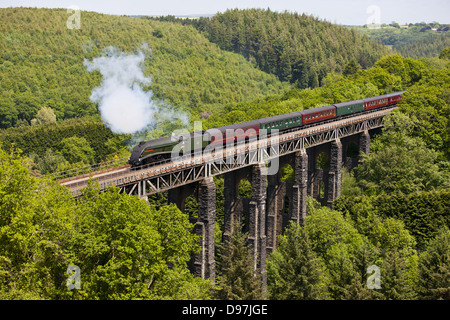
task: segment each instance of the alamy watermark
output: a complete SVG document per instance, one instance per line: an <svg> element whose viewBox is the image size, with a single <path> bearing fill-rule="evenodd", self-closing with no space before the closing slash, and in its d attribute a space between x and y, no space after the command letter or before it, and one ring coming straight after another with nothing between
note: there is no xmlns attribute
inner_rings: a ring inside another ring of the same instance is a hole
<svg viewBox="0 0 450 320"><path fill-rule="evenodd" d="M80 268L76 265L69 265L67 269L66 273L70 274L66 282L66 285L69 290L78 289L82 288L81 287L81 273Z"/></svg>
<svg viewBox="0 0 450 320"><path fill-rule="evenodd" d="M370 265L367 269L366 273L370 275L367 280L366 284L368 289L381 289L381 274L380 269L378 266L374 265Z"/></svg>
<svg viewBox="0 0 450 320"><path fill-rule="evenodd" d="M66 24L68 29L80 29L81 27L81 11L79 7L74 5L68 8L67 11L68 14L70 14L72 15L68 17Z"/></svg>

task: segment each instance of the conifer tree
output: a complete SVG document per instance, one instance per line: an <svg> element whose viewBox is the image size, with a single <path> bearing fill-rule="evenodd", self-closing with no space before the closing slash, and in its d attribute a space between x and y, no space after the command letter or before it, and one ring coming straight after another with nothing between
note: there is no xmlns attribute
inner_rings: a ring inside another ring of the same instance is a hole
<svg viewBox="0 0 450 320"><path fill-rule="evenodd" d="M326 279L322 262L312 248L311 243L307 234L298 224L291 223L280 240L280 244L267 261L268 285L269 296L271 299L292 300L299 300L303 299L308 300L321 299L326 297L325 279Z"/></svg>
<svg viewBox="0 0 450 320"><path fill-rule="evenodd" d="M450 300L450 231L447 227L443 227L436 237L429 243L425 252L424 251L420 257L419 264L419 294L424 299L441 299Z"/></svg>
<svg viewBox="0 0 450 320"><path fill-rule="evenodd" d="M415 298L415 293L408 277L407 263L407 259L399 250L393 249L386 252L381 269L381 292L386 300L409 300Z"/></svg>
<svg viewBox="0 0 450 320"><path fill-rule="evenodd" d="M250 252L250 249L247 243L247 234L242 233L240 225L236 224L232 233L231 240L219 245L217 265L217 282L221 288L217 293L217 298L225 300L252 300L263 299L264 295L261 284L262 284L260 272L255 268L255 264Z"/></svg>

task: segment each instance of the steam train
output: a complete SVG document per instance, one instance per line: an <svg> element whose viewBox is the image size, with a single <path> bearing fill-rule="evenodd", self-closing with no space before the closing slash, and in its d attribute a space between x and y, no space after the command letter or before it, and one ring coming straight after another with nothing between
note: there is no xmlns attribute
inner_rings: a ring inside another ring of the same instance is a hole
<svg viewBox="0 0 450 320"><path fill-rule="evenodd" d="M190 143L189 148L192 152L202 150L209 145L212 147L222 144L224 146L232 140L239 141L258 136L261 129L265 129L268 135L270 135L270 131L276 129L280 134L284 131L292 128L305 126L314 123L318 123L326 120L345 116L396 104L401 101L402 94L406 91L401 91L379 96L334 104L300 111L234 124L216 128L221 134L219 135L210 134L211 130L203 131L201 136L208 135L200 139L195 139L195 133L180 135L175 135L148 141L143 141L133 148L132 153L129 159L129 164L134 168L142 165L169 159L174 147ZM233 135L227 135L227 130L232 130Z"/></svg>

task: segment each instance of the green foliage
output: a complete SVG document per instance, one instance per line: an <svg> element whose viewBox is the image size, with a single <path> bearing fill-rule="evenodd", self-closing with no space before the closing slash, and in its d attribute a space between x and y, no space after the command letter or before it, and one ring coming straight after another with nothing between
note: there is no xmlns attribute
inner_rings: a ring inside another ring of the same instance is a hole
<svg viewBox="0 0 450 320"><path fill-rule="evenodd" d="M267 261L267 271L269 298L279 300L308 300L323 299L327 297L325 268L323 262L312 248L312 244L306 232L297 224L291 223L280 238L279 245Z"/></svg>
<svg viewBox="0 0 450 320"><path fill-rule="evenodd" d="M448 121L450 114L450 68L442 69L428 69L423 72L424 76L419 81L409 88L404 100L401 105L401 110L410 116L414 123L414 130L413 135L419 137L426 143L428 147L434 149L442 154L442 159L450 160L450 142L449 125Z"/></svg>
<svg viewBox="0 0 450 320"><path fill-rule="evenodd" d="M450 59L450 46L448 47L447 47L442 50L439 55L439 59Z"/></svg>
<svg viewBox="0 0 450 320"><path fill-rule="evenodd" d="M330 165L330 159L328 155L326 153L322 152L317 156L316 163L316 168L321 169L329 169Z"/></svg>
<svg viewBox="0 0 450 320"><path fill-rule="evenodd" d="M355 29L372 40L380 42L385 45L391 46L395 50L399 52L404 56L416 59L423 57L437 57L444 48L450 45L450 34L448 31L448 26L430 23L428 25L422 22L422 23L409 24L408 26L400 28L392 26L382 26L382 28L376 29L364 27L356 27ZM436 28L440 31L432 31L431 28ZM430 29L425 29L430 26Z"/></svg>
<svg viewBox="0 0 450 320"><path fill-rule="evenodd" d="M3 149L7 150L13 147L19 148L27 155L35 154L42 158L49 148L54 152L60 151L64 144L62 144L62 140L71 141L83 141L84 147L90 146L94 152L94 157L93 161L97 163L106 159L110 156L123 149L123 145L122 141L129 137L125 135L119 136L114 134L100 122L85 118L71 119L58 124L46 124L16 128L12 128L0 131L0 141L3 145ZM92 163L92 152L87 148L85 157L81 153L72 160L85 159ZM68 147L64 154L69 156L67 160L72 157L70 149Z"/></svg>
<svg viewBox="0 0 450 320"><path fill-rule="evenodd" d="M262 291L261 280L261 276L259 271L254 269L255 263L249 247L247 243L247 234L242 234L240 225L236 223L230 241L226 242L219 246L218 250L217 269L217 282L220 289L215 293L219 299L232 300L254 300L263 299L264 295Z"/></svg>
<svg viewBox="0 0 450 320"><path fill-rule="evenodd" d="M450 294L450 232L448 227L441 227L435 238L433 238L429 243L426 250L421 254L419 262L419 291L422 299L441 299L450 300Z"/></svg>
<svg viewBox="0 0 450 320"><path fill-rule="evenodd" d="M343 75L345 76L352 75L356 74L360 67L356 59L352 58L347 64L344 69L343 71Z"/></svg>
<svg viewBox="0 0 450 320"><path fill-rule="evenodd" d="M66 164L66 159L60 154L59 153L55 153L52 149L47 149L47 150L43 156L41 157L36 154L32 154L31 157L36 165L41 174L44 174L56 172L65 162Z"/></svg>
<svg viewBox="0 0 450 320"><path fill-rule="evenodd" d="M348 218L344 218L341 213L337 212L326 207L317 208L309 203L309 214L305 223L305 228L315 251L319 253L322 257L326 258L328 248L335 244L344 243L352 253L356 252L363 243L362 237L354 227L350 219Z"/></svg>
<svg viewBox="0 0 450 320"><path fill-rule="evenodd" d="M361 298L368 294L364 286L365 272L367 266L374 263L375 249L369 246L366 239L360 234L349 217L344 217L340 212L324 207L320 208L316 202L310 199L308 203L308 215L305 224L304 229L311 241L313 250L322 258L325 263L328 280L328 292L333 299L354 298L358 297Z"/></svg>
<svg viewBox="0 0 450 320"><path fill-rule="evenodd" d="M189 223L188 217L172 205L153 210L139 198L118 193L116 187L100 193L98 183L90 182L79 201L73 200L68 190L57 183L30 175L30 162L0 150L0 281L0 297L4 299L134 299L138 298L153 299L209 299L212 288L210 281L194 278L186 267L192 253L198 250L197 237L192 234L193 225ZM67 275L66 270L69 265L78 265L81 270L81 288L69 291L66 286Z"/></svg>
<svg viewBox="0 0 450 320"><path fill-rule="evenodd" d="M370 204L355 207L351 215L342 213L320 206L316 201L308 199L308 215L303 226L291 224L280 239L280 244L270 256L267 263L269 292L273 298L301 298L304 290L319 284L323 285L322 298L326 297L334 299L416 299L416 287L418 276L418 258L415 248L415 240L405 227L402 221L391 218L383 218L377 215ZM381 268L381 289L369 290L366 283L368 266L375 265ZM314 266L315 274L308 271L313 263L320 263ZM321 282L314 281L313 274L320 275ZM309 285L299 285L299 281L306 279Z"/></svg>
<svg viewBox="0 0 450 320"><path fill-rule="evenodd" d="M250 182L246 179L241 179L238 186L238 192L239 198L251 198L252 194L252 186Z"/></svg>
<svg viewBox="0 0 450 320"><path fill-rule="evenodd" d="M40 299L52 297L60 291L63 284L68 255L61 246L69 233L75 205L68 192L64 188L45 179L37 179L31 176L28 168L30 164L27 160L20 158L15 154L8 155L0 149L0 293L0 299Z"/></svg>
<svg viewBox="0 0 450 320"><path fill-rule="evenodd" d="M394 218L402 221L405 227L414 238L419 249L424 249L428 241L434 237L440 226L446 226L450 227L450 220L447 214L448 208L450 204L450 192L446 189L432 191L420 191L408 194L399 193L385 194L370 197L366 196L358 197L340 197L335 202L335 209L351 216L353 220L370 219L360 226L365 225L370 228L376 228L375 216L390 218ZM411 240L405 239L404 244L411 243ZM396 248L402 247L397 244ZM400 241L400 237L396 240Z"/></svg>
<svg viewBox="0 0 450 320"><path fill-rule="evenodd" d="M363 189L370 193L374 193L378 194L382 192L388 193L399 191L407 194L413 192L422 190L427 191L446 186L450 176L448 170L444 168L440 168L438 161L439 154L434 150L427 148L426 144L418 137L411 137L414 127L414 120L403 114L395 112L386 119L386 124L380 137L374 140L371 146L372 152L367 155L362 155L362 163L356 170L359 182Z"/></svg>
<svg viewBox="0 0 450 320"><path fill-rule="evenodd" d="M344 167L341 171L341 196L344 197L351 197L358 196L362 195L362 191L358 184L353 171L348 172Z"/></svg>
<svg viewBox="0 0 450 320"><path fill-rule="evenodd" d="M234 123L262 118L346 101L364 98L406 89L411 90L420 85L421 92L429 92L430 100L433 104L427 107L428 111L421 112L418 106L409 109L422 113L421 120L421 125L425 125L432 130L436 130L433 138L439 138L446 142L446 132L444 128L444 118L440 118L437 124L428 114L436 108L443 117L446 113L447 87L446 79L449 75L449 69L434 70L421 61L414 60L396 55L390 55L381 59L372 67L366 70L358 70L355 74L344 76L330 71L322 80L322 86L312 89L291 89L282 94L268 96L264 99L260 99L234 104L228 104L222 110L218 110L202 123L204 128L211 128ZM435 91L438 95L438 100L431 98ZM405 98L407 102L410 96L408 92ZM406 110L406 104L402 104L402 110ZM439 150L445 150L442 142ZM416 104L424 104L423 99ZM421 133L425 136L427 131Z"/></svg>
<svg viewBox="0 0 450 320"><path fill-rule="evenodd" d="M291 165L287 164L281 168L280 182L281 181L293 182L294 180L294 171Z"/></svg>
<svg viewBox="0 0 450 320"><path fill-rule="evenodd" d="M383 260L380 273L382 274L381 288L380 292L385 300L410 300L415 298L416 296L414 289L414 282L410 280L411 275L408 269L408 265L407 261L401 253L397 250L390 250L386 252Z"/></svg>
<svg viewBox="0 0 450 320"><path fill-rule="evenodd" d="M71 163L82 162L86 164L93 164L94 160L95 152L91 147L86 139L82 137L81 138L75 136L66 138L61 141L61 146L60 151L63 157Z"/></svg>
<svg viewBox="0 0 450 320"><path fill-rule="evenodd" d="M31 120L31 125L46 124L52 123L56 123L56 116L52 109L47 107L43 107L37 112L36 117L36 118Z"/></svg>
<svg viewBox="0 0 450 320"><path fill-rule="evenodd" d="M332 24L304 14L284 12L274 12L269 9L247 9L243 10L233 9L215 15L212 19L202 19L192 24L207 34L208 39L217 44L223 49L239 53L251 62L257 64L260 69L266 72L274 74L282 81L289 81L301 88L312 87L318 87L322 80L328 72L335 71L342 72L349 61L353 61L365 68L372 66L375 61L383 55L389 53L388 49L374 42L369 41L367 37L361 37L353 30ZM355 67L350 71L356 71Z"/></svg>
<svg viewBox="0 0 450 320"><path fill-rule="evenodd" d="M82 25L81 29L67 29L66 24L68 13L65 9L1 8L0 13L0 76L2 83L0 90L0 129L15 126L20 119L29 122L37 116L38 111L44 106L52 109L58 120L86 116L94 116L98 114L97 108L89 99L93 88L100 84L102 78L98 72L88 73L83 63L85 59L90 60L101 55L104 48L111 46L117 47L126 52L134 52L141 49L142 44L148 44L152 54L145 61L144 74L152 77L153 82L146 90L153 89L154 97L174 106L188 110L199 119L201 112L214 110L227 103L234 103L275 93L287 87L274 77L256 69L244 58L236 54L221 51L216 45L209 42L202 34L192 27L172 23L121 16L107 15L83 11L81 13Z"/></svg>

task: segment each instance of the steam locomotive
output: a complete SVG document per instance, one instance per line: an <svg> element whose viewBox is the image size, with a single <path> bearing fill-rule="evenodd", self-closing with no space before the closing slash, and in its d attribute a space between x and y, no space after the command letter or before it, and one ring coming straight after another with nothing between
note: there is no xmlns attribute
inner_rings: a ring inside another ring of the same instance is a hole
<svg viewBox="0 0 450 320"><path fill-rule="evenodd" d="M268 135L274 129L279 130L280 135L284 131L292 128L305 126L314 123L318 123L326 120L331 119L397 104L401 100L402 94L406 91L401 91L379 96L334 104L265 118L225 126L216 128L221 134L218 139L216 135L209 134L210 130L201 133L209 136L199 139L195 139L195 133L165 137L153 140L140 142L132 151L129 161L130 167L136 167L170 158L172 151L178 145L189 144L189 150L194 151L202 150L208 146L216 146L220 144L225 145L230 142L230 139L236 141L258 136L261 129L265 129ZM234 134L230 136L226 134L228 130L233 130Z"/></svg>

